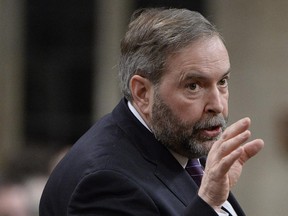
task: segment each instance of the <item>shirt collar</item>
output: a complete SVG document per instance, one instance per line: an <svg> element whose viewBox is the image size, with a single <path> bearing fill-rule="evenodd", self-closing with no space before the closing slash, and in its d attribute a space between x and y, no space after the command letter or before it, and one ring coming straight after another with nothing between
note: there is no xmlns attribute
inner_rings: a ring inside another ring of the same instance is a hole
<svg viewBox="0 0 288 216"><path fill-rule="evenodd" d="M128 101L128 106L130 110L139 121L151 132L152 132L151 130L141 116L131 103L132 102Z"/></svg>
<svg viewBox="0 0 288 216"><path fill-rule="evenodd" d="M128 106L130 110L139 121L152 133L151 129L148 126L141 116L129 100L128 102ZM188 160L188 158L177 153L169 149L168 149L174 157L180 164L183 168L185 168L187 164Z"/></svg>

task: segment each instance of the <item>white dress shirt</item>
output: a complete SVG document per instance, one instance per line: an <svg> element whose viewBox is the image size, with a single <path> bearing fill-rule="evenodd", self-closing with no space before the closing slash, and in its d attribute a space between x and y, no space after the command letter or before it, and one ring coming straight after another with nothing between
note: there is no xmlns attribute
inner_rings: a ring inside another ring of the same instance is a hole
<svg viewBox="0 0 288 216"><path fill-rule="evenodd" d="M152 132L151 130L138 112L131 103L132 102L128 101L128 106L130 110L139 121L151 132ZM171 153L180 164L183 168L184 170L186 166L188 161L188 158L181 155L173 151L169 150ZM231 204L226 200L223 204L222 206L228 210L233 216L237 216L237 215ZM229 214L223 210L221 209L216 213L220 216L229 216Z"/></svg>

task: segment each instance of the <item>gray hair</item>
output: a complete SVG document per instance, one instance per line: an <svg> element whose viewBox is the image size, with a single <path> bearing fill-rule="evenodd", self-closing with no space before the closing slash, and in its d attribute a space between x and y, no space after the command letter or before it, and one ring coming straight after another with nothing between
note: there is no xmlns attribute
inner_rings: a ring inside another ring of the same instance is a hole
<svg viewBox="0 0 288 216"><path fill-rule="evenodd" d="M120 84L122 92L127 99L128 100L132 101L132 97L129 84L132 76L137 74L148 79L155 85L159 83L165 69L165 62L170 55L176 52L200 38L218 36L222 39L215 26L213 25L199 13L194 11L190 11L186 9L173 9L153 8L151 9L144 9L136 11L132 16L128 29L121 43L121 54L119 64L119 72Z"/></svg>

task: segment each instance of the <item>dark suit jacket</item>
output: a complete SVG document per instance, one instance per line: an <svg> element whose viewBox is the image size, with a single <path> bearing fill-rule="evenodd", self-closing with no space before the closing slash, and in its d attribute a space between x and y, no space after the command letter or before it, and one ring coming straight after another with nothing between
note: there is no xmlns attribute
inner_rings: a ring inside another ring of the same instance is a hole
<svg viewBox="0 0 288 216"><path fill-rule="evenodd" d="M100 120L85 134L79 140L54 170L49 179L43 193L40 204L40 216L104 215L112 216L131 215L137 215L150 216L155 215L174 216L183 215L196 216L217 215L214 210L197 195L197 187L193 180L164 146L156 140L152 133L145 128L135 117L128 108L126 99L122 100L112 112ZM239 216L245 215L234 198L231 194L229 200Z"/></svg>

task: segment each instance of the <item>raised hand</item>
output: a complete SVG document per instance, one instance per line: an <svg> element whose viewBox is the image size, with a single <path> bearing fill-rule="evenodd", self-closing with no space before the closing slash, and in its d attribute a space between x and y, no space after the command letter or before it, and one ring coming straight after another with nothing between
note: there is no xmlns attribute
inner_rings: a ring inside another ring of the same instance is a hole
<svg viewBox="0 0 288 216"><path fill-rule="evenodd" d="M252 136L248 129L251 123L250 118L243 118L226 129L219 140L214 143L208 155L206 163L205 171L200 188L199 189L198 195L211 206L215 209L218 209L227 199L231 189L237 182L241 174L245 162L258 153L263 148L264 144L263 140L257 139L248 142L246 141Z"/></svg>

